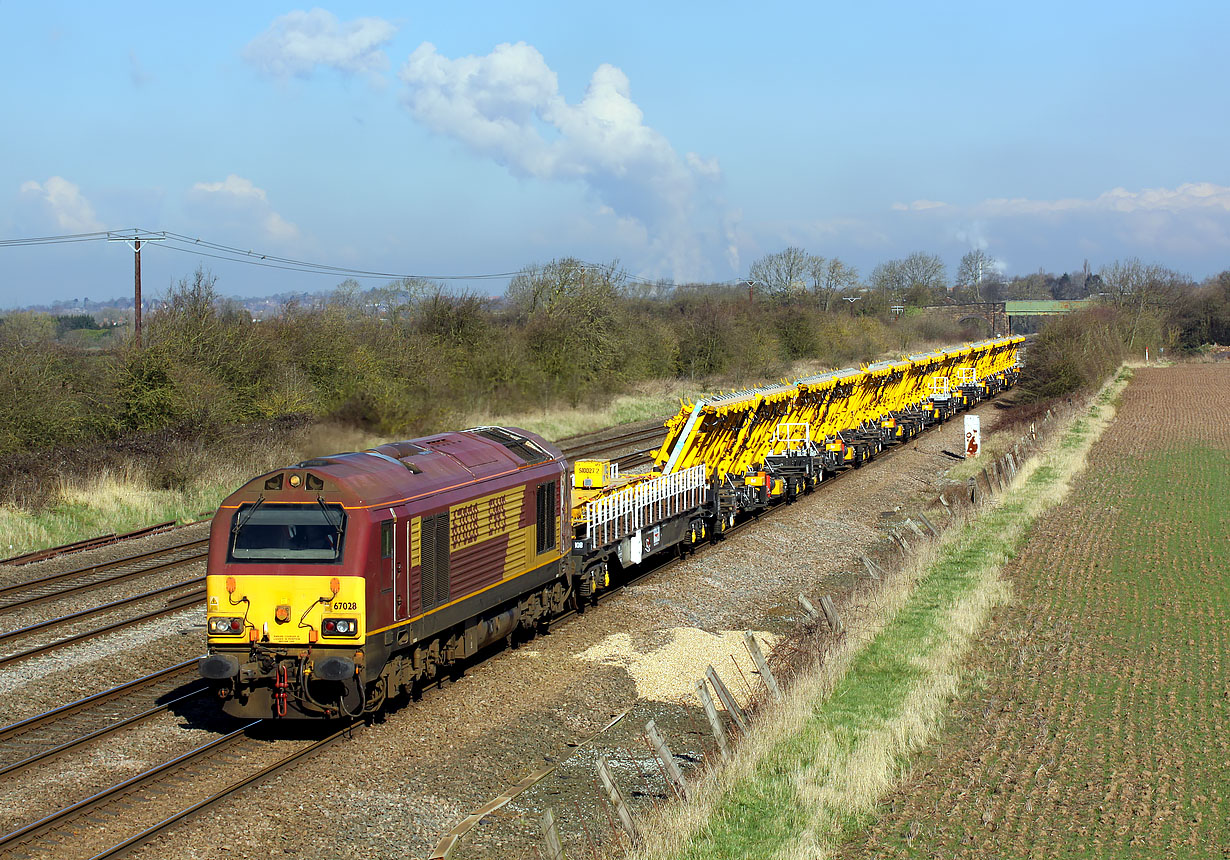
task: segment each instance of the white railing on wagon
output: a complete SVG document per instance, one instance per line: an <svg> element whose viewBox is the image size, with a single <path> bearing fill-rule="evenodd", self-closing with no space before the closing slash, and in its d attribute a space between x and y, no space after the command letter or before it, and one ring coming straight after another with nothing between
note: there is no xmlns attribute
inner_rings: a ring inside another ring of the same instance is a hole
<svg viewBox="0 0 1230 860"><path fill-rule="evenodd" d="M653 526L700 505L703 500L706 486L706 468L703 463L681 471L645 481L587 503L585 510L587 534L595 547L605 546L635 533L641 529Z"/></svg>

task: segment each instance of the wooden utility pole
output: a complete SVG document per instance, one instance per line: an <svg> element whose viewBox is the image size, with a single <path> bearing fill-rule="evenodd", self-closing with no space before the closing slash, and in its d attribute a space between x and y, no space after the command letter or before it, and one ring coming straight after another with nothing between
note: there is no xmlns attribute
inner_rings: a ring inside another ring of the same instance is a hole
<svg viewBox="0 0 1230 860"><path fill-rule="evenodd" d="M141 241L138 237L134 242L134 339L139 349L142 343L142 307L141 284Z"/></svg>
<svg viewBox="0 0 1230 860"><path fill-rule="evenodd" d="M149 235L141 236L138 231L138 235L128 236L109 236L108 241L120 241L128 244L134 253L134 343L139 350L142 344L142 309L143 305L141 291L141 252L142 242L161 241L165 239L165 235Z"/></svg>

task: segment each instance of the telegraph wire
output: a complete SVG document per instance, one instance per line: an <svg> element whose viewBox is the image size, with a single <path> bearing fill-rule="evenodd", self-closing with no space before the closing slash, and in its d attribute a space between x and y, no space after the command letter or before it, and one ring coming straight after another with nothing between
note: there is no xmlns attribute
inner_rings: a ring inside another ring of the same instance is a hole
<svg viewBox="0 0 1230 860"><path fill-rule="evenodd" d="M0 239L0 247L23 247L127 239L136 236L162 239L148 248L156 247L223 261L303 273L367 279L374 278L395 280L464 281L479 281L509 279L523 273L525 268L512 271L472 274L434 275L385 272L325 264L245 249L170 231L145 231L134 227L116 230L6 239ZM629 283L650 286L678 286L672 279L651 279L623 273L623 279ZM606 266L577 261L582 271L603 271ZM734 285L745 283L743 278L717 284Z"/></svg>

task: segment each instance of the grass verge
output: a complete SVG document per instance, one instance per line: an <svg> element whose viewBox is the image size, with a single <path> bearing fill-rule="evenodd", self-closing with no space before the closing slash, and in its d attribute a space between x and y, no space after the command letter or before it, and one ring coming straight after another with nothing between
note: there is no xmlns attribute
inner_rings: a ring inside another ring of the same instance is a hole
<svg viewBox="0 0 1230 860"><path fill-rule="evenodd" d="M827 857L843 834L870 813L877 799L897 781L911 754L934 735L946 704L958 689L960 662L991 610L1010 596L998 571L1024 540L1037 516L1063 498L1085 461L1087 452L1114 415L1114 401L1131 376L1123 370L1094 397L1088 409L1073 419L1046 454L1029 462L1018 474L1012 489L975 518L948 530L936 545L880 590L879 604L836 649L797 678L784 705L768 711L757 730L746 739L734 763L702 777L690 802L668 810L647 826L646 847L638 855L649 858L702 858Z"/></svg>
<svg viewBox="0 0 1230 860"><path fill-rule="evenodd" d="M303 447L313 443L299 431L272 432L230 440L215 440L212 444L180 445L162 455L137 452L111 456L106 463L79 474L54 478L46 488L40 488L48 503L30 509L10 504L0 505L0 558L110 533L120 533L167 521L191 522L211 517L222 499L245 481L280 464L304 459Z"/></svg>

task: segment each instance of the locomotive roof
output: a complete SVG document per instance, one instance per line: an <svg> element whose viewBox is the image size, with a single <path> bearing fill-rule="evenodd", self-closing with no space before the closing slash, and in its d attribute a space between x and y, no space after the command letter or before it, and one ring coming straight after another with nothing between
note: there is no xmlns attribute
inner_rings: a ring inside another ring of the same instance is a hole
<svg viewBox="0 0 1230 860"><path fill-rule="evenodd" d="M550 463L563 458L559 451L540 437L517 428L479 427L464 431L442 433L399 442L387 443L366 451L342 453L311 459L270 472L253 480L228 498L222 507L232 507L263 495L267 502L313 502L322 494L327 501L357 508L394 504L478 481L514 474L539 464ZM290 487L290 475L299 475L298 488ZM272 488L280 475L285 479Z"/></svg>

